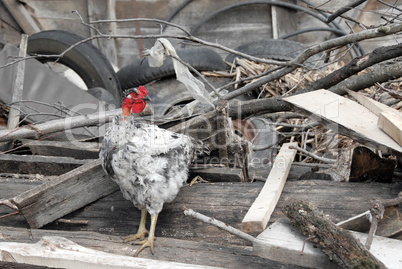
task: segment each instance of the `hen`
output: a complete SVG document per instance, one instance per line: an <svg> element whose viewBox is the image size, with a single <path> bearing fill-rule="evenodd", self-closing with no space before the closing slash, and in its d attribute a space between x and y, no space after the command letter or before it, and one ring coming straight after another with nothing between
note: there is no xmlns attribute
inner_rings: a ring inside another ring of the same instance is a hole
<svg viewBox="0 0 402 269"><path fill-rule="evenodd" d="M144 110L148 96L148 91L141 85L125 98L122 105L122 115L115 118L104 137L99 155L103 168L109 177L119 185L125 199L131 200L138 209L142 210L140 223L137 233L124 238L126 242L140 239L142 246L136 251L135 257L145 248L149 246L153 254L154 236L158 215L166 202L172 202L187 179L189 167L198 154L202 154L206 150L201 141L160 128L154 125L137 122L130 113L138 113ZM147 211L151 217L151 223L149 233L145 226ZM148 232L148 240L143 240Z"/></svg>

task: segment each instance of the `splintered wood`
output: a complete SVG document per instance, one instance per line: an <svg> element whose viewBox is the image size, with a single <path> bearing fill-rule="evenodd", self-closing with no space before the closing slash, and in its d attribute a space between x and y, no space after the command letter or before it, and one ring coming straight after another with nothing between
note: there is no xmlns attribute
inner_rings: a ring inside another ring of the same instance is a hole
<svg viewBox="0 0 402 269"><path fill-rule="evenodd" d="M276 206L283 189L285 183L291 167L294 158L296 153L296 149L290 149L289 146L297 146L297 143L294 142L290 143L284 143L275 159L273 166L263 188L244 218L242 222L242 230L245 232L260 232L264 230Z"/></svg>

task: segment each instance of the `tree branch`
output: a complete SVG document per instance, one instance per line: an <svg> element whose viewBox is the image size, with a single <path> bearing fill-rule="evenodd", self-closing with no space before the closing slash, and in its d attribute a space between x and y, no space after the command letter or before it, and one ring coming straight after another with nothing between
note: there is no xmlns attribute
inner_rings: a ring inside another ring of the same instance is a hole
<svg viewBox="0 0 402 269"><path fill-rule="evenodd" d="M213 218L208 217L200 213L196 212L191 209L186 209L186 207L183 213L187 216L190 216L199 220L203 221L203 222L211 224L217 227L235 235L243 239L253 242L255 239L254 237L239 230L231 226Z"/></svg>
<svg viewBox="0 0 402 269"><path fill-rule="evenodd" d="M326 76L325 77L315 81L303 90L298 91L298 93L302 93L307 92L314 90L321 89L326 89L333 86L351 76L356 74L361 71L375 64L394 58L402 56L402 44L399 44L391 46L377 48L371 53L358 58L354 58L350 63Z"/></svg>
<svg viewBox="0 0 402 269"><path fill-rule="evenodd" d="M358 33L348 35L326 41L314 46L307 49L293 60L285 62L287 66L274 73L267 76L245 86L222 97L222 99L229 100L240 95L244 94L261 86L264 84L279 78L293 71L305 61L310 57L320 52L336 47L345 46L345 45L355 43L367 39L389 35L397 33L402 31L402 23L395 23L387 26L383 26L375 29L365 30Z"/></svg>

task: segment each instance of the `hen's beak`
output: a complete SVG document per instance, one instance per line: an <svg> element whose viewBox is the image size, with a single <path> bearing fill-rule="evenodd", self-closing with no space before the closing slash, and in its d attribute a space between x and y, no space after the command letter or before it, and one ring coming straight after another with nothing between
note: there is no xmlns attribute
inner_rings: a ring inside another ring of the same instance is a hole
<svg viewBox="0 0 402 269"><path fill-rule="evenodd" d="M147 101L151 101L150 97L148 96L146 96L142 98L142 100Z"/></svg>

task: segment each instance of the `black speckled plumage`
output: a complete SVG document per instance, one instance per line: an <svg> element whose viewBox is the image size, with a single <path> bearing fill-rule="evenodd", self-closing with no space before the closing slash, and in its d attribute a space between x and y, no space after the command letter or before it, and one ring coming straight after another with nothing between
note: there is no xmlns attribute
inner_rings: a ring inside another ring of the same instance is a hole
<svg viewBox="0 0 402 269"><path fill-rule="evenodd" d="M180 189L187 180L189 167L195 159L197 155L202 153L204 149L202 142L187 136L162 129L154 125L137 122L133 117L129 117L122 121L121 116L117 116L114 120L104 137L101 147L100 153L100 157L103 168L110 178L118 184L125 198L132 201L135 206L140 209L146 208L148 212L151 216L159 213L162 209L164 203L173 201Z"/></svg>

